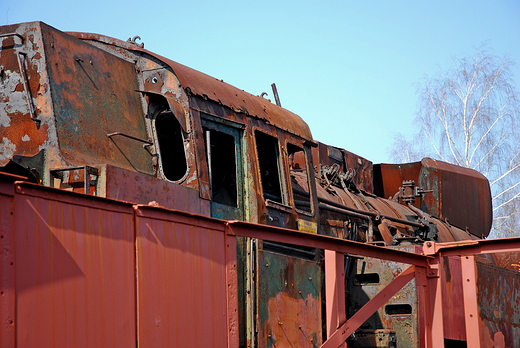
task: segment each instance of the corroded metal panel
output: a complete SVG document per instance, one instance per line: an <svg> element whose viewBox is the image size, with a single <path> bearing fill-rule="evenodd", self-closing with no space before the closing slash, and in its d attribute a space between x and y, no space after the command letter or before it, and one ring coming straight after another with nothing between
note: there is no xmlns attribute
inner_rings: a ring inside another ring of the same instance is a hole
<svg viewBox="0 0 520 348"><path fill-rule="evenodd" d="M438 192L435 192L435 186L433 195L426 194L421 205L421 209L430 212L434 207L439 210L439 214L435 214L442 219L447 218L454 225L463 229L468 229L473 234L483 238L488 235L491 227L492 219L492 207L490 186L488 180L481 174L474 170L457 166L436 160L426 158L421 161L423 167L420 174L419 185L425 189L430 189L429 183L437 181Z"/></svg>
<svg viewBox="0 0 520 348"><path fill-rule="evenodd" d="M92 199L32 185L17 184L15 202L15 235L14 266L16 270L16 347L125 347L135 346L136 327L134 250L133 211L131 205Z"/></svg>
<svg viewBox="0 0 520 348"><path fill-rule="evenodd" d="M319 264L313 261L261 250L259 251L258 264L258 318L259 324L258 341L259 347L319 347L322 342L321 297L321 270Z"/></svg>
<svg viewBox="0 0 520 348"><path fill-rule="evenodd" d="M419 346L419 338L418 327L419 323L418 302L415 280L412 280L395 295L368 320L360 328L366 330L394 330L398 347L414 348ZM387 285L409 265L401 263L389 262L372 258L363 258L361 259L347 259L347 269L351 268L352 272L347 274L348 278L347 282L348 288L347 307L350 315L356 312L366 303L373 298ZM392 248L404 251L413 250L413 246L394 247Z"/></svg>
<svg viewBox="0 0 520 348"><path fill-rule="evenodd" d="M355 174L353 179L358 188L365 191L372 194L374 190L373 185L373 163L370 161L360 156L345 150L342 150L347 168L347 170L353 170Z"/></svg>
<svg viewBox="0 0 520 348"><path fill-rule="evenodd" d="M336 164L340 166L341 172L347 172L349 171L354 174L352 179L355 185L360 189L373 194L374 189L373 184L373 165L371 161L369 161L362 157L343 149L331 146L318 142L318 147L313 150L314 164L330 166ZM320 169L318 168L318 173Z"/></svg>
<svg viewBox="0 0 520 348"><path fill-rule="evenodd" d="M417 197L414 205L424 211L464 230L469 230L474 236L486 237L490 231L492 220L492 207L490 186L488 180L481 174L474 170L435 160L428 157L419 162L404 164L384 164L376 165L374 171L375 175L375 191L379 196L387 198L397 193L402 185L403 180L414 180L416 185L425 190L431 190L431 192L425 193L422 198ZM454 236L455 240L459 240L458 236ZM464 239L469 239L466 234Z"/></svg>
<svg viewBox="0 0 520 348"><path fill-rule="evenodd" d="M152 155L142 146L143 142L135 139L148 140L142 104L140 98L136 69L134 65L71 36L46 25L42 24L41 28L44 39L44 46L55 117L57 134L62 155L70 164L79 163L92 165L105 162L116 164L123 167L150 174L154 173L152 165ZM110 137L106 135L117 132L133 137L119 136Z"/></svg>
<svg viewBox="0 0 520 348"><path fill-rule="evenodd" d="M50 102L50 92L47 75L45 69L45 57L43 53L43 45L39 23L24 23L20 24L0 27L0 92L0 132L2 136L0 140L0 166L4 166L14 155L27 156L34 156L52 140L53 121L51 117L52 109Z"/></svg>
<svg viewBox="0 0 520 348"><path fill-rule="evenodd" d="M278 128L289 132L307 140L313 141L309 126L297 115L272 103L268 100L262 97L253 95L226 83L222 80L217 79L198 71L146 50L141 47L120 40L97 34L71 32L70 34L83 40L91 40L103 42L130 50L143 52L152 56L168 64L173 70L180 81L184 89L189 90L192 95L196 95L205 99L208 99L225 106L232 110L254 117L273 125Z"/></svg>
<svg viewBox="0 0 520 348"><path fill-rule="evenodd" d="M464 341L466 340L466 330L464 318L464 314L462 285L462 275L460 257L444 257L443 262L443 272L441 273L442 283L442 293L444 333L445 338L453 340Z"/></svg>
<svg viewBox="0 0 520 348"><path fill-rule="evenodd" d="M480 311L480 330L482 346L489 347L493 346L494 338L497 333L503 334L505 342L505 347L516 347L520 341L520 273L480 262L476 262L477 270L477 294L478 304Z"/></svg>
<svg viewBox="0 0 520 348"><path fill-rule="evenodd" d="M137 287L139 347L228 347L228 326L226 270L226 243L224 231L224 224L200 217L148 208L140 207L136 212Z"/></svg>
<svg viewBox="0 0 520 348"><path fill-rule="evenodd" d="M417 180L421 167L420 162L414 162L416 163L394 164L378 164L374 165L374 193L381 197L386 198L392 197L399 192L399 187L401 187L404 180ZM420 201L419 198L413 205L420 209Z"/></svg>
<svg viewBox="0 0 520 348"><path fill-rule="evenodd" d="M210 201L201 198L197 190L172 183L151 176L138 173L110 165L106 165L102 171L105 181L105 196L109 198L140 204L156 204L169 209L181 210L186 212L208 216L210 215Z"/></svg>

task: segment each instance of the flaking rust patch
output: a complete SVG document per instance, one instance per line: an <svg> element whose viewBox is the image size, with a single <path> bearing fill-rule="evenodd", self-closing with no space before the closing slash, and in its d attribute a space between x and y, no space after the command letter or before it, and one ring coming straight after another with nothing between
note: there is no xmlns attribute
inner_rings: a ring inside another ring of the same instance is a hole
<svg viewBox="0 0 520 348"><path fill-rule="evenodd" d="M11 142L8 138L4 137L3 136L1 144L0 145L0 166L4 166L8 160L12 157L16 150L16 145Z"/></svg>

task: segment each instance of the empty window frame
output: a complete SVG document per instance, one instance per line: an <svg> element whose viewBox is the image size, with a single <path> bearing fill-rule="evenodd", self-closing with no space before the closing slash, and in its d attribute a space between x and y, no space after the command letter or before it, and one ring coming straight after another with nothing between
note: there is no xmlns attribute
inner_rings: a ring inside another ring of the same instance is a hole
<svg viewBox="0 0 520 348"><path fill-rule="evenodd" d="M288 143L287 148L291 185L295 207L299 210L311 213L312 209L311 198L309 186L309 176L305 151L301 147Z"/></svg>
<svg viewBox="0 0 520 348"><path fill-rule="evenodd" d="M282 190L280 154L279 145L277 138L266 134L259 131L255 131L256 146L263 194L264 198L267 199L284 204L285 202L282 195L283 189Z"/></svg>
<svg viewBox="0 0 520 348"><path fill-rule="evenodd" d="M218 203L238 208L237 181L237 167L236 158L237 160L236 147L237 139L232 135L205 127L203 128L211 186L212 201Z"/></svg>
<svg viewBox="0 0 520 348"><path fill-rule="evenodd" d="M172 181L179 181L184 178L188 169L184 145L184 136L179 122L175 116L167 106L166 110L159 113L155 119L155 127L157 136L160 155L160 165L166 179Z"/></svg>

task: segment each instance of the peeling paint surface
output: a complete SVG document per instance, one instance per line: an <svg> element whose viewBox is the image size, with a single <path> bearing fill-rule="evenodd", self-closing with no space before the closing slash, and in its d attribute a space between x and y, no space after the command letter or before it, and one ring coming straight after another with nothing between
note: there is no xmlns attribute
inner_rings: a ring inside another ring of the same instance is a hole
<svg viewBox="0 0 520 348"><path fill-rule="evenodd" d="M16 145L11 142L8 138L4 137L3 136L1 144L0 145L0 163L9 159L10 159L15 152L16 150Z"/></svg>
<svg viewBox="0 0 520 348"><path fill-rule="evenodd" d="M260 347L318 347L322 344L321 311L321 268L316 262L271 252L261 251L259 255L258 268L259 266L258 279L259 295L258 304L259 328L258 339Z"/></svg>

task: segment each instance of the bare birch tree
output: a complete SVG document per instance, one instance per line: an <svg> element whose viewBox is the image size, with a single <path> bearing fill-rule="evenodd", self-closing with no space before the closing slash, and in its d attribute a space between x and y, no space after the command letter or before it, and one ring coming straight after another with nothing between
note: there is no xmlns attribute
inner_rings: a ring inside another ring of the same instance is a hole
<svg viewBox="0 0 520 348"><path fill-rule="evenodd" d="M395 160L400 160L403 154L414 154L413 161L418 159L417 153L476 170L487 176L491 186L493 203L493 235L500 237L520 235L520 139L519 135L520 117L518 98L512 81L514 64L510 59L493 55L482 45L476 52L475 56L454 60L454 67L435 78L426 78L419 90L419 107L416 119L419 131L413 141L404 144L413 145L415 149L405 152L396 145L393 155Z"/></svg>

